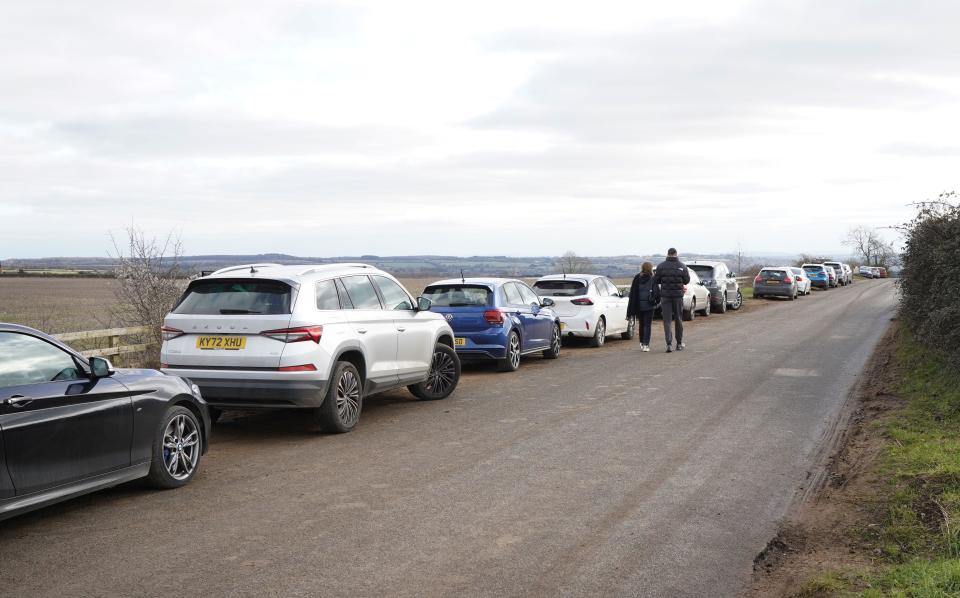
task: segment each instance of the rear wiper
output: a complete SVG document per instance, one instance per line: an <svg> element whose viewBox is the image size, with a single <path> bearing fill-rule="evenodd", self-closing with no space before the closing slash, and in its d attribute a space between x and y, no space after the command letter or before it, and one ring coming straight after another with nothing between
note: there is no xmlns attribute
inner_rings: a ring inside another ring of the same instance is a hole
<svg viewBox="0 0 960 598"><path fill-rule="evenodd" d="M220 309L220 315L241 315L258 314L263 313L259 311L254 311L241 309Z"/></svg>
<svg viewBox="0 0 960 598"><path fill-rule="evenodd" d="M450 306L448 307L463 307L474 306L474 304L470 303L452 303L448 305Z"/></svg>

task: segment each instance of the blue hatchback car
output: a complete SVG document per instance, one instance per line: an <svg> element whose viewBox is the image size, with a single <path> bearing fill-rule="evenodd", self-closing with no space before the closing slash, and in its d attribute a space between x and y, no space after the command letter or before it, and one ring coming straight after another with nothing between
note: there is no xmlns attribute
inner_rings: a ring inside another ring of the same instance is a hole
<svg viewBox="0 0 960 598"><path fill-rule="evenodd" d="M496 360L502 371L514 371L519 368L521 355L541 352L545 358L552 359L559 357L561 346L560 318L553 310L554 301L548 297L540 298L524 281L504 278L464 278L438 281L427 286L422 295L432 302L431 311L443 314L456 335L455 348L461 359Z"/></svg>
<svg viewBox="0 0 960 598"><path fill-rule="evenodd" d="M826 268L823 264L803 264L802 268L810 279L812 287L817 287L828 291L831 287L830 277Z"/></svg>

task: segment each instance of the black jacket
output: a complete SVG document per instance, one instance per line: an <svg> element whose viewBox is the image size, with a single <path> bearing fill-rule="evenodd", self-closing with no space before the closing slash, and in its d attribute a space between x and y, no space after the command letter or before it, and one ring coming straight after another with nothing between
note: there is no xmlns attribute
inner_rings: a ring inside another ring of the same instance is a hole
<svg viewBox="0 0 960 598"><path fill-rule="evenodd" d="M654 310L660 301L659 296L659 290L656 285L652 276L644 274L637 274L634 278L631 285L627 310L627 317L637 317L639 313Z"/></svg>
<svg viewBox="0 0 960 598"><path fill-rule="evenodd" d="M654 283L660 287L660 295L664 298L682 298L684 295L684 286L690 283L690 277L686 266L676 257L668 257L665 261L658 265L654 277Z"/></svg>

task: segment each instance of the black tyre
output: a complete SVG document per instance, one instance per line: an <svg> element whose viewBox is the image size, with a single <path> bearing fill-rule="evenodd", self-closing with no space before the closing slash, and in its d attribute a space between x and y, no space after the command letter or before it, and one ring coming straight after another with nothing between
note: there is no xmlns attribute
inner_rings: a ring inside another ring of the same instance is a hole
<svg viewBox="0 0 960 598"><path fill-rule="evenodd" d="M735 311L741 309L743 302L743 297L742 293L738 288L736 298L734 303L729 307Z"/></svg>
<svg viewBox="0 0 960 598"><path fill-rule="evenodd" d="M590 339L590 347L600 347L604 345L606 336L606 326L605 319L602 315L596 324L594 336Z"/></svg>
<svg viewBox="0 0 960 598"><path fill-rule="evenodd" d="M719 304L718 308L718 312L722 314L726 313L728 309L728 304L726 300L726 295L725 292Z"/></svg>
<svg viewBox="0 0 960 598"><path fill-rule="evenodd" d="M696 317L696 299L693 297L690 310L682 310L682 321L693 321Z"/></svg>
<svg viewBox="0 0 960 598"><path fill-rule="evenodd" d="M521 352L522 354L520 335L515 331L511 331L508 336L506 350L506 355L498 364L500 371L507 372L511 372L516 371L520 365Z"/></svg>
<svg viewBox="0 0 960 598"><path fill-rule="evenodd" d="M323 431L333 433L345 433L351 431L358 423L362 407L363 383L360 375L354 364L344 361L339 361L333 371L324 400L320 407L315 410L316 419Z"/></svg>
<svg viewBox="0 0 960 598"><path fill-rule="evenodd" d="M560 356L561 346L561 335L560 326L558 323L554 323L550 348L542 352L543 357L549 359L556 359Z"/></svg>
<svg viewBox="0 0 960 598"><path fill-rule="evenodd" d="M439 342L435 347L427 380L417 384L408 386L408 390L418 398L422 400L438 400L446 398L456 389L461 373L461 364L458 356L453 348Z"/></svg>
<svg viewBox="0 0 960 598"><path fill-rule="evenodd" d="M793 301L797 299L797 295L795 291L789 298L790 301Z"/></svg>
<svg viewBox="0 0 960 598"><path fill-rule="evenodd" d="M626 331L620 334L623 340L631 340L635 337L636 331L636 318L628 318L628 327Z"/></svg>
<svg viewBox="0 0 960 598"><path fill-rule="evenodd" d="M152 454L152 460L146 482L155 487L165 489L176 488L184 485L192 479L199 467L204 442L200 421L190 409L180 405L169 407L156 428Z"/></svg>
<svg viewBox="0 0 960 598"><path fill-rule="evenodd" d="M712 309L712 303L708 297L706 304L702 312L703 317L708 317L711 315Z"/></svg>

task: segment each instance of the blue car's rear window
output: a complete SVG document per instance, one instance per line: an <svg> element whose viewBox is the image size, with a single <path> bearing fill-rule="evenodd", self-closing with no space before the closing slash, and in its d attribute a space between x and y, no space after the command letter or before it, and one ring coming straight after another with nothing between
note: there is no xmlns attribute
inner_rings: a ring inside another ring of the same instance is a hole
<svg viewBox="0 0 960 598"><path fill-rule="evenodd" d="M421 295L430 300L435 307L475 307L488 306L492 304L492 291L487 287L480 285L458 284L436 285L428 286Z"/></svg>

